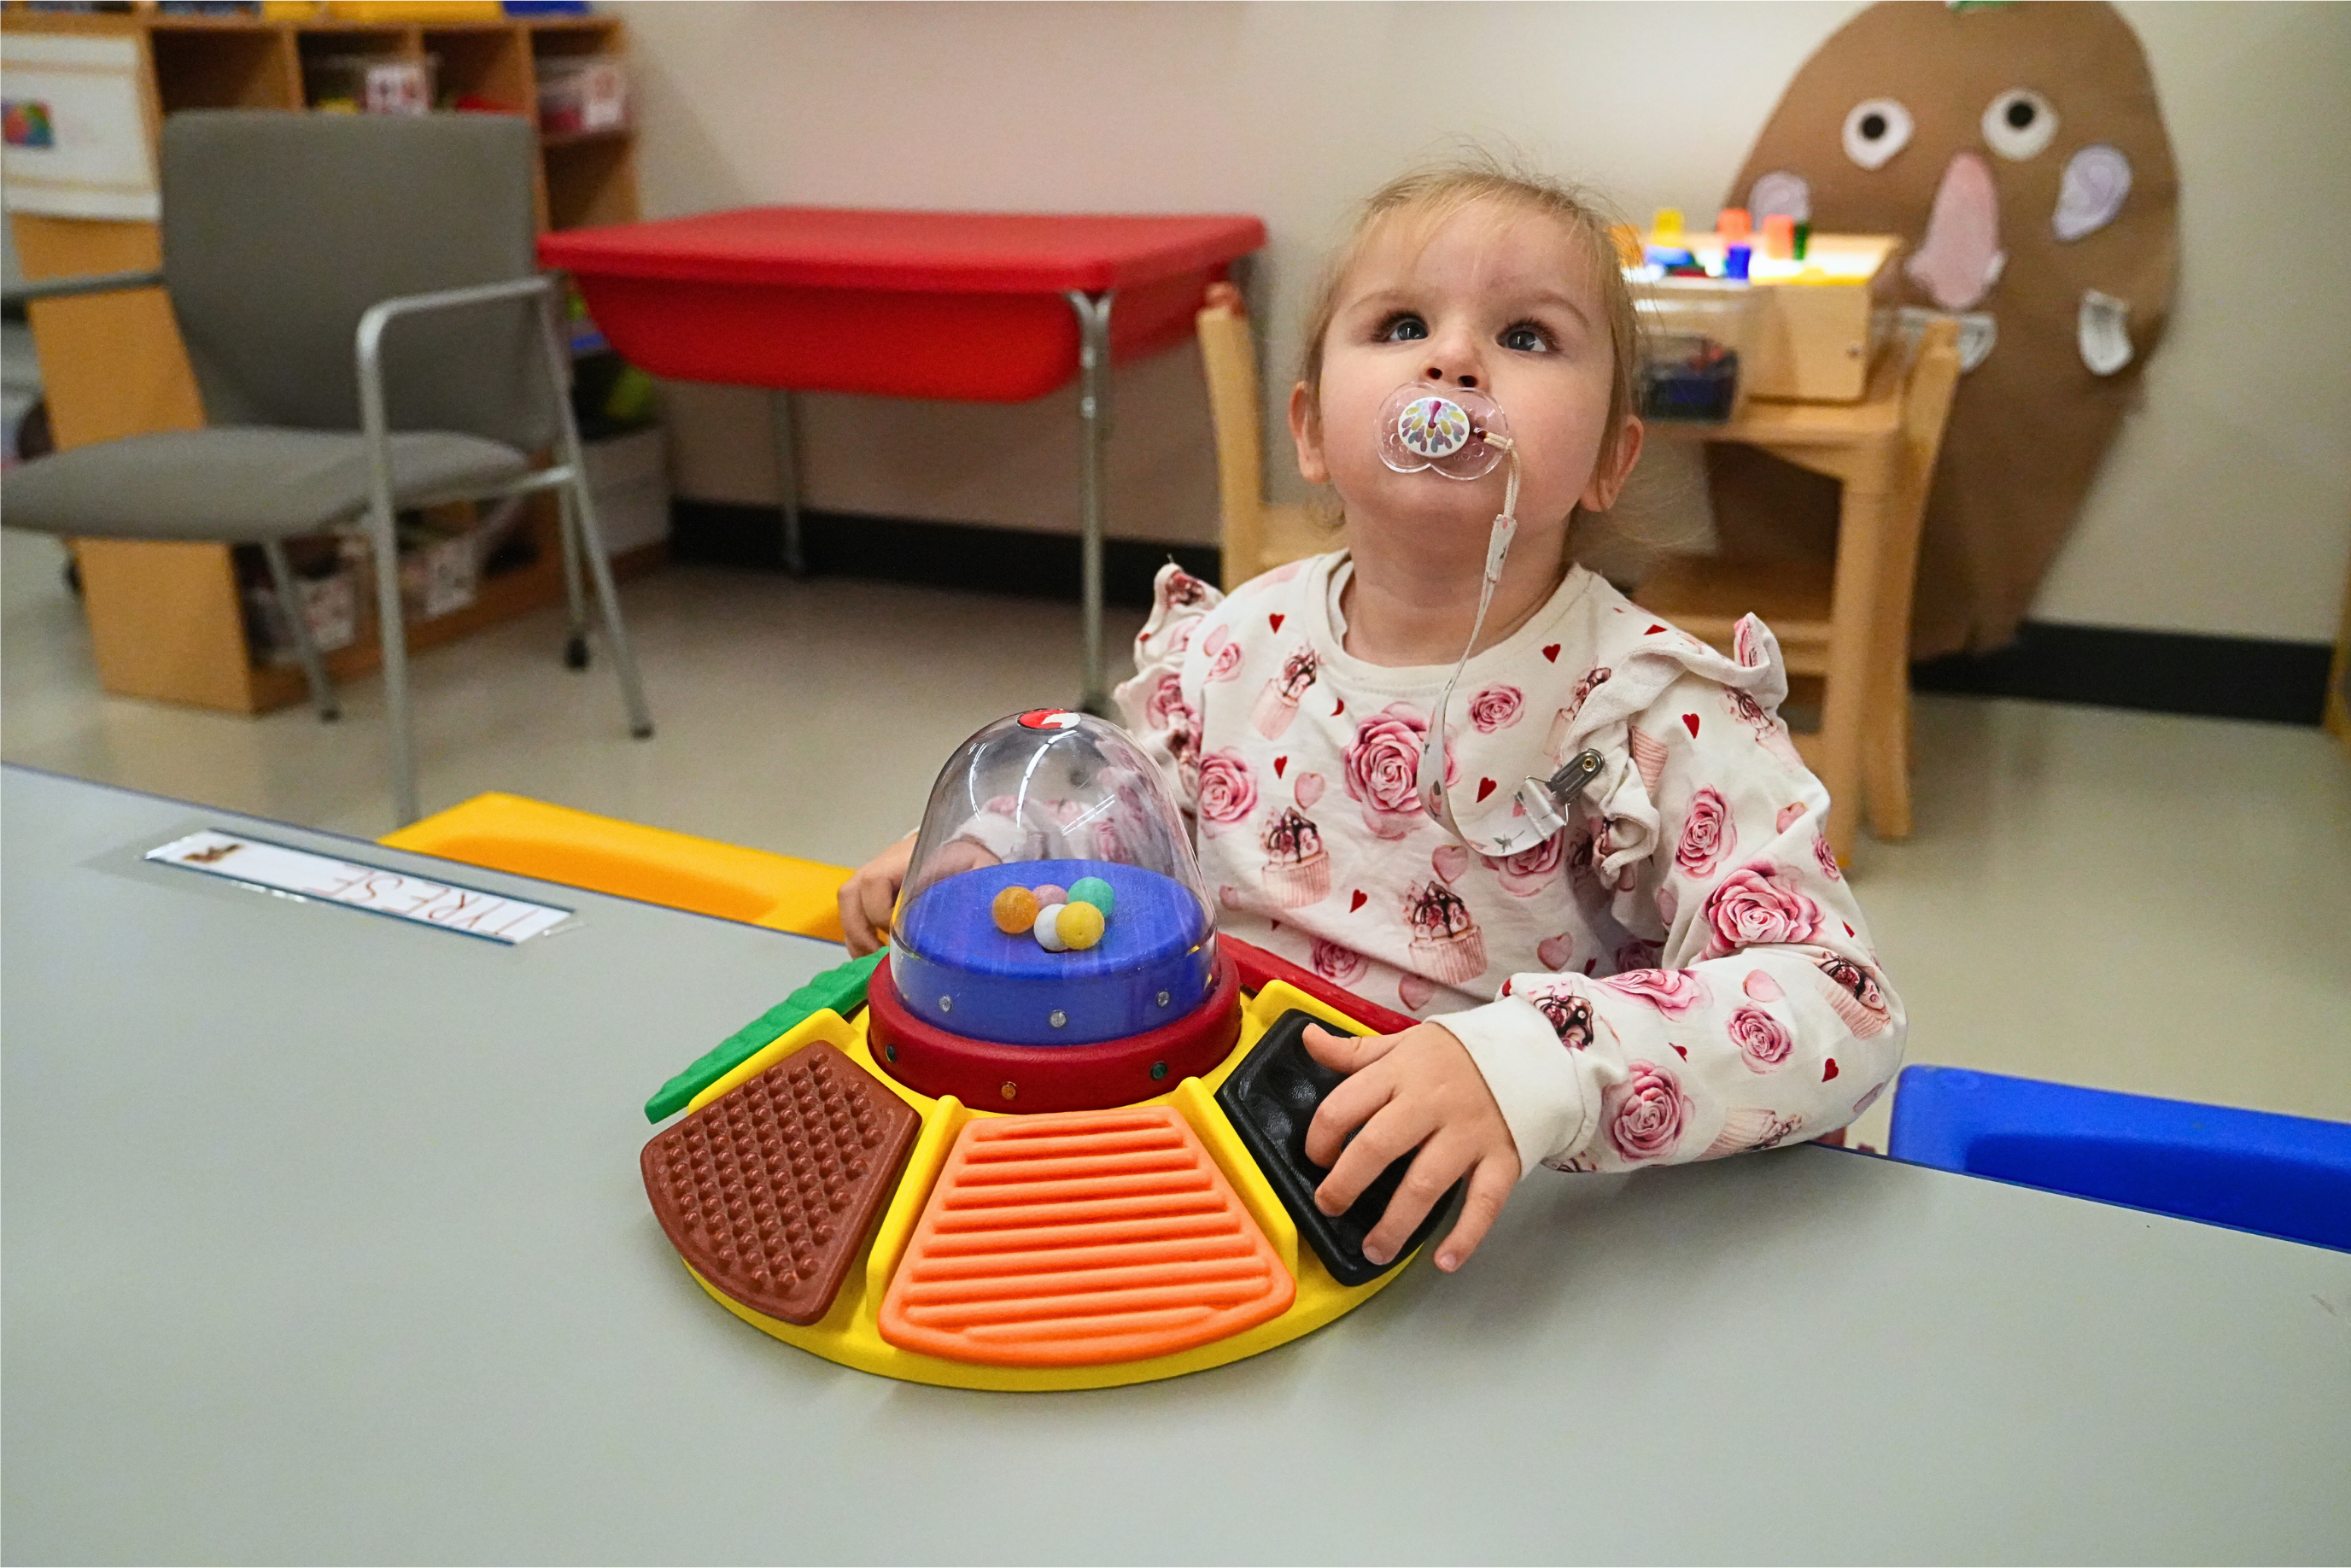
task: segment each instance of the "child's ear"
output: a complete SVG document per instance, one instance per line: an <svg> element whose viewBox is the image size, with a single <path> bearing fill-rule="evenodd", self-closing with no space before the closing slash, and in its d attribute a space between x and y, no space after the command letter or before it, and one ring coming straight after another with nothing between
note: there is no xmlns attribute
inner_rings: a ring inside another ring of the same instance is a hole
<svg viewBox="0 0 2351 1568"><path fill-rule="evenodd" d="M1301 381L1294 384L1288 406L1288 421L1296 448L1299 468L1302 478L1311 485L1322 485L1329 482L1329 473L1323 452L1317 402L1305 382Z"/></svg>
<svg viewBox="0 0 2351 1568"><path fill-rule="evenodd" d="M1638 417L1626 416L1613 456L1604 468L1597 467L1579 500L1583 510L1602 513L1613 507L1637 460L1643 445L1645 428Z"/></svg>

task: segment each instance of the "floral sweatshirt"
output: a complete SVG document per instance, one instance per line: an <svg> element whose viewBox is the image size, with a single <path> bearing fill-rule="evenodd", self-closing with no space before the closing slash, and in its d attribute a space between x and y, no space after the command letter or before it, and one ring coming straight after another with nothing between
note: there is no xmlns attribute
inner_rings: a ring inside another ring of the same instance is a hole
<svg viewBox="0 0 2351 1568"><path fill-rule="evenodd" d="M1470 661L1457 689L1447 787L1466 831L1510 804L1521 779L1548 776L1587 747L1604 760L1558 836L1502 860L1474 853L1421 810L1414 784L1419 748L1449 670L1374 666L1344 652L1337 594L1353 566L1343 551L1287 565L1224 596L1171 565L1158 574L1155 611L1137 641L1137 675L1116 692L1125 719L1194 821L1200 866L1221 905L1220 925L1372 999L1443 1025L1475 1059L1512 1132L1523 1169L1618 1170L1765 1148L1841 1128L1874 1102L1897 1068L1906 1024L1821 828L1829 802L1775 714L1787 685L1776 642L1759 620L1740 622L1731 659L1643 612L1594 575L1576 568L1525 626Z"/></svg>

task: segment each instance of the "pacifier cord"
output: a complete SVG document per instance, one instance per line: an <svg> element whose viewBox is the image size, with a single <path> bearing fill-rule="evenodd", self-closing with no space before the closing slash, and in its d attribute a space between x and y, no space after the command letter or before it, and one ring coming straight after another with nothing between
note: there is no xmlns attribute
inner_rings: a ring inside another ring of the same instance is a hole
<svg viewBox="0 0 2351 1568"><path fill-rule="evenodd" d="M1477 437L1502 451L1507 460L1505 505L1492 524L1479 603L1468 641L1444 686L1418 758L1416 785L1424 808L1457 839L1467 844L1470 841L1455 821L1443 781L1449 735L1448 707L1458 683L1475 651L1517 528L1515 512L1521 477L1521 463L1513 440L1492 431L1479 430Z"/></svg>

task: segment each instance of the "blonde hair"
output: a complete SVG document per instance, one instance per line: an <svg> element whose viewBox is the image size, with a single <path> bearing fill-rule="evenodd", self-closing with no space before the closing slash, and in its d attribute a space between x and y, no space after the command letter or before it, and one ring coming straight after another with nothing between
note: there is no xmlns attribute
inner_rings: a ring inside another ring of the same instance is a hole
<svg viewBox="0 0 2351 1568"><path fill-rule="evenodd" d="M1350 234L1328 264L1317 288L1308 323L1300 378L1318 408L1325 340L1338 307L1341 287L1374 235L1389 222L1409 216L1440 219L1481 203L1492 203L1553 218L1575 236L1586 253L1598 289L1614 361L1606 425L1596 459L1601 472L1612 467L1623 438L1625 421L1635 412L1639 329L1633 297L1624 278L1608 216L1595 195L1520 167L1509 166L1489 153L1407 172L1385 183L1363 204Z"/></svg>

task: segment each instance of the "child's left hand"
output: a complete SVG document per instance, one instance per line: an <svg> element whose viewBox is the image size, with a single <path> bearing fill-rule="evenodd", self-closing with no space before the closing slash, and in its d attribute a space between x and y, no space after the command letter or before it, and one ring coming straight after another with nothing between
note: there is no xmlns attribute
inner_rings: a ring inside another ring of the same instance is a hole
<svg viewBox="0 0 2351 1568"><path fill-rule="evenodd" d="M1307 1155L1330 1172L1316 1192L1317 1206L1326 1214L1344 1213L1389 1163L1419 1150L1382 1218L1364 1239L1364 1255L1374 1263L1386 1263L1403 1247L1421 1220L1466 1171L1470 1180L1461 1214L1437 1251L1436 1266L1449 1273L1468 1260L1499 1216L1521 1172L1515 1140L1477 1064L1456 1037L1439 1025L1424 1022L1395 1036L1351 1037L1310 1025L1303 1041L1316 1061L1350 1076L1325 1098L1307 1132Z"/></svg>

